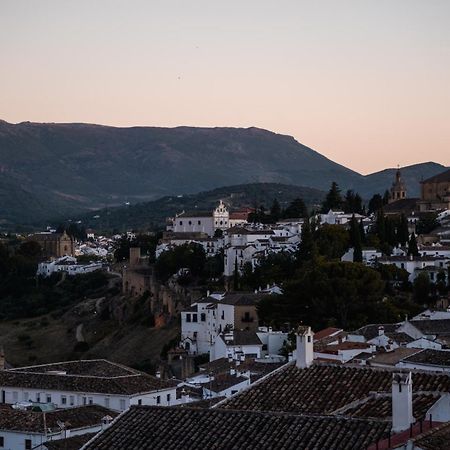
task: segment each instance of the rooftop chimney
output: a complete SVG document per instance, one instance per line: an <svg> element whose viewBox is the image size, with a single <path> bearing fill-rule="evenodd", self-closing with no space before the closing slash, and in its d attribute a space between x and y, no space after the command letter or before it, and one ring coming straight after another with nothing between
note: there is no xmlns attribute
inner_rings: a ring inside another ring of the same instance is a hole
<svg viewBox="0 0 450 450"><path fill-rule="evenodd" d="M395 432L399 432L408 429L414 421L412 403L412 379L411 372L407 373L394 373L392 383L392 430Z"/></svg>
<svg viewBox="0 0 450 450"><path fill-rule="evenodd" d="M296 333L296 366L299 368L308 368L312 363L314 358L313 347L313 333L309 326L299 326Z"/></svg>

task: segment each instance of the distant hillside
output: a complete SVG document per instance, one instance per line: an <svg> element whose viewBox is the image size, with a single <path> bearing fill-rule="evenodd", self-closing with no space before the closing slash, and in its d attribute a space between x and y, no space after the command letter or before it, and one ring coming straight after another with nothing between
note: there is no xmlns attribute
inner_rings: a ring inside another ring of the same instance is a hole
<svg viewBox="0 0 450 450"><path fill-rule="evenodd" d="M2 218L5 223L31 223L49 219L57 210L62 215L71 216L74 212L154 199L164 196L204 191L222 186L259 182L274 182L307 186L325 190L333 179L346 186L361 178L359 174L331 161L313 150L297 142L294 138L255 128L163 128L143 127L119 128L85 124L47 124L29 123L11 124L0 121L0 170L2 197ZM9 192L22 192L19 201Z"/></svg>
<svg viewBox="0 0 450 450"><path fill-rule="evenodd" d="M374 192L382 192L391 185L392 178L390 170L364 176L330 160L291 137L256 128L198 128L186 127L170 128L140 127L122 128L85 124L20 123L15 125L0 120L0 227L6 228L17 225L43 224L56 215L64 219L85 211L153 200L162 197L210 190L218 187L252 183L280 183L326 190L332 181L337 181L343 191L352 187L368 199ZM420 178L437 174L444 167L432 162L423 165L411 166L414 170L405 174L411 194L416 195Z"/></svg>
<svg viewBox="0 0 450 450"><path fill-rule="evenodd" d="M443 165L431 162L402 167L401 170L402 177L406 185L408 197L420 197L420 182L422 179L426 179L439 173L443 172L448 169ZM385 170L367 175L361 184L356 184L362 195L367 197L376 193L383 194L385 190L390 188L392 183L395 178L396 168L385 169Z"/></svg>
<svg viewBox="0 0 450 450"><path fill-rule="evenodd" d="M213 209L221 199L236 210L241 207L265 204L269 208L275 197L279 200L282 207L286 207L293 199L301 197L309 207L319 205L326 193L317 189L273 183L254 183L220 188L191 195L169 196L150 202L144 202L133 205L104 209L79 217L84 226L90 227L100 230L118 230L137 229L142 230L163 227L165 223L165 219L183 211L197 210L201 211Z"/></svg>

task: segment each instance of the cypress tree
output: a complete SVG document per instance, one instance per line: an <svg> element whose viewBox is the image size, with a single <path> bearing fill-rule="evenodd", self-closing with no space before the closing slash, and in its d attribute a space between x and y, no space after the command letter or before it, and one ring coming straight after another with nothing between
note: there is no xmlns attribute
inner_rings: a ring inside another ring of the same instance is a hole
<svg viewBox="0 0 450 450"><path fill-rule="evenodd" d="M409 239L409 233L407 219L405 215L406 214L402 214L400 218L400 221L398 225L397 232L397 240L400 245L405 246L407 243Z"/></svg>
<svg viewBox="0 0 450 450"><path fill-rule="evenodd" d="M408 244L408 256L419 256L419 253L415 233L412 233Z"/></svg>

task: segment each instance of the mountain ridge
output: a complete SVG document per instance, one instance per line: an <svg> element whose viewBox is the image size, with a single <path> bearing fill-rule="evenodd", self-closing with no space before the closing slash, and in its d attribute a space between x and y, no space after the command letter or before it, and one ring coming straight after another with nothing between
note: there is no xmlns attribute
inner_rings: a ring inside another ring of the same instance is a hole
<svg viewBox="0 0 450 450"><path fill-rule="evenodd" d="M293 137L254 127L245 128L225 127L193 127L181 126L172 128L136 126L132 127L113 127L105 125L77 123L48 123L24 122L17 124L0 121L0 198L2 207L0 225L43 223L57 213L64 218L85 211L152 200L166 196L206 191L222 186L255 183L279 183L327 190L332 180L338 182L342 190L354 189L366 198L375 192L383 192L392 182L386 183L388 172L372 177L364 176L333 161L299 142ZM434 163L421 169L424 177L435 175L443 167ZM418 173L410 177L409 183L415 184Z"/></svg>

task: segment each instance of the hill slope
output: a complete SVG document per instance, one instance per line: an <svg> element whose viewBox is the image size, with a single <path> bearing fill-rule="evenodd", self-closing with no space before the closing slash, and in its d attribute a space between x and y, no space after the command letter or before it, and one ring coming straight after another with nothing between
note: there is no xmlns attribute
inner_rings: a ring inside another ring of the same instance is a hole
<svg viewBox="0 0 450 450"><path fill-rule="evenodd" d="M101 230L105 230L150 229L163 226L167 217L171 217L182 211L191 211L196 209L200 211L211 210L216 206L219 200L223 200L234 209L246 206L255 206L265 205L270 206L274 198L278 199L282 207L286 207L294 198L303 198L309 207L320 204L325 194L324 192L316 189L276 183L255 183L225 187L190 195L167 196L154 201L140 203L133 205L104 209L79 217L84 225Z"/></svg>
<svg viewBox="0 0 450 450"><path fill-rule="evenodd" d="M11 124L0 120L0 226L7 227L12 224L40 224L57 215L67 218L84 211L157 199L161 197L196 192L245 183L281 183L327 190L332 181L337 181L343 190L354 188L366 198L389 187L393 178L393 169L363 176L330 160L291 137L256 128L193 128L189 127L167 128L143 127L120 128L86 124L71 124L29 123ZM417 195L419 178L431 176L445 169L434 162L407 167L404 173L411 195Z"/></svg>
<svg viewBox="0 0 450 450"><path fill-rule="evenodd" d="M13 199L4 198L4 219L14 222L20 221L29 223L47 218L55 209L66 215L78 211L153 199L166 195L174 195L211 189L221 186L257 182L274 182L309 186L324 190L333 179L346 186L361 178L359 174L333 162L290 137L255 128L244 129L232 128L158 128L144 127L120 128L81 124L50 124L22 123L15 125L0 121L0 172L3 182L11 186L10 191L20 190L30 195L30 203L37 202L40 208L31 214L25 210Z"/></svg>

